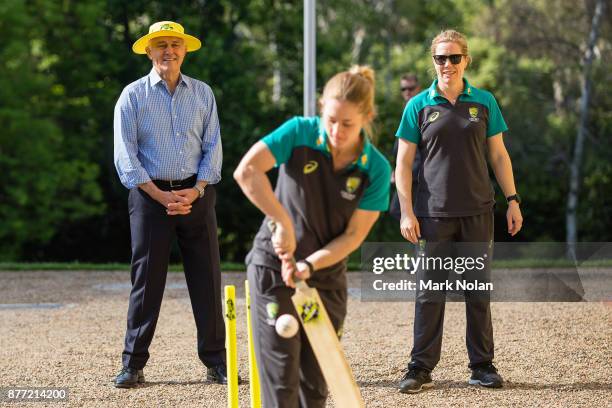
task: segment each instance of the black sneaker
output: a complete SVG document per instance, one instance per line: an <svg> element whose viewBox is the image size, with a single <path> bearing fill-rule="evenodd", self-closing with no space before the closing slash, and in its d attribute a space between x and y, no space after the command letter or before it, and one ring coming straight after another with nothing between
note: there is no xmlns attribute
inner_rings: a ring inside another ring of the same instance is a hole
<svg viewBox="0 0 612 408"><path fill-rule="evenodd" d="M115 387L120 388L132 388L137 386L137 385L145 382L144 374L142 368L140 370L128 367L123 367L119 374L115 377Z"/></svg>
<svg viewBox="0 0 612 408"><path fill-rule="evenodd" d="M501 376L497 373L497 369L495 367L491 362L487 364L483 365L472 368L472 374L469 380L469 385L479 385L490 388L499 388L503 387L503 380Z"/></svg>
<svg viewBox="0 0 612 408"><path fill-rule="evenodd" d="M433 383L430 372L427 370L415 367L409 369L400 382L399 387L400 392L405 393L417 393L425 389L433 387Z"/></svg>

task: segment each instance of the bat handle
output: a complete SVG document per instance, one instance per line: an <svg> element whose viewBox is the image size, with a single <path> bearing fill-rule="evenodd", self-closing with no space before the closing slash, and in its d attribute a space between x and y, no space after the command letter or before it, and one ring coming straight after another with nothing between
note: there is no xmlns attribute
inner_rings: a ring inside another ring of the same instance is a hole
<svg viewBox="0 0 612 408"><path fill-rule="evenodd" d="M301 290L309 288L305 281L301 279L296 277L294 272L292 276L292 278L295 284L296 288ZM297 268L295 258L292 258L292 262L294 266L294 270L298 271L297 270Z"/></svg>
<svg viewBox="0 0 612 408"><path fill-rule="evenodd" d="M271 219L270 218L267 222L267 226L269 230L272 234L274 234L276 230L276 226L277 226L275 221Z"/></svg>
<svg viewBox="0 0 612 408"><path fill-rule="evenodd" d="M304 289L308 287L305 281L296 277L294 273L292 277L295 283L297 289ZM274 234L277 226L275 221L271 219L269 219L267 223L267 226L271 233ZM297 270L295 257L291 259L292 264L293 263L295 270Z"/></svg>

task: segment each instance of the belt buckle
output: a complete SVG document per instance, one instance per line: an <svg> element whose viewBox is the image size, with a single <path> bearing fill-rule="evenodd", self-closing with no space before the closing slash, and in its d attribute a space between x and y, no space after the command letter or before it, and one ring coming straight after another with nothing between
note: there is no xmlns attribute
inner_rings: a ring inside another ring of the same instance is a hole
<svg viewBox="0 0 612 408"><path fill-rule="evenodd" d="M170 180L169 183L171 189L174 189L176 187L180 187L180 182L173 183L173 180Z"/></svg>

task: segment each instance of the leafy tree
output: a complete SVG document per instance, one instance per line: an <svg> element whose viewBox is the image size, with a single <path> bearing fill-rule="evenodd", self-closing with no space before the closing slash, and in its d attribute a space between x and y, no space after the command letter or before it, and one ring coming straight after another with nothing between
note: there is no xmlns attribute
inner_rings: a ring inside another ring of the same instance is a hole
<svg viewBox="0 0 612 408"><path fill-rule="evenodd" d="M3 221L0 225L0 259L12 259L24 256L23 251L27 244L43 245L48 242L62 223L80 220L102 212L104 208L101 193L96 181L99 174L99 166L75 151L72 139L64 133L62 109L71 104L76 110L83 101L66 98L66 88L49 68L58 62L58 57L47 48L43 29L33 12L36 6L22 1L13 0L0 5L0 26L6 35L0 54L4 62L0 69L0 86L3 103L0 108L0 123L4 131L0 134L0 170L8 179L0 185L0 217Z"/></svg>
<svg viewBox="0 0 612 408"><path fill-rule="evenodd" d="M114 104L124 86L145 75L152 68L148 58L131 53L131 45L155 20L177 20L203 41L203 49L186 57L183 72L211 84L218 104L224 151L223 179L218 186L217 208L222 258L241 261L263 216L248 202L232 179L232 172L247 148L290 116L302 114L302 3L284 0L151 1L95 0L8 0L0 3L0 26L5 34L0 69L0 126L0 170L9 177L0 186L0 260L41 260L128 261L130 253L126 189L120 184L114 168L112 126ZM398 89L399 76L409 70L417 73L424 88L435 78L429 55L429 42L441 29L454 28L467 34L474 62L467 72L470 81L495 93L510 129L505 140L511 153L518 188L524 197L525 227L518 240L565 240L565 205L579 119L584 55L597 0L454 0L428 1L410 0L318 0L317 5L317 85L319 92L328 78L355 63L372 65L377 74L377 146L389 154L404 105ZM609 240L612 215L611 114L612 98L607 90L612 53L611 36L612 7L607 7L602 15L599 36L593 49L591 100L586 128L577 215L580 240ZM370 236L370 240L400 240L395 221L384 215ZM496 209L498 224L504 222L504 205ZM498 228L498 240L508 239L502 228Z"/></svg>

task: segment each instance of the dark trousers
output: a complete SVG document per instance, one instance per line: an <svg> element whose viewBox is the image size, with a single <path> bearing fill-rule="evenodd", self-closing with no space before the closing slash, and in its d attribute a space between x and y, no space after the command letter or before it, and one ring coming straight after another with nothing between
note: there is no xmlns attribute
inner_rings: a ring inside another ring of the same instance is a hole
<svg viewBox="0 0 612 408"><path fill-rule="evenodd" d="M280 273L266 267L249 264L247 269L251 298L251 309L256 355L262 395L262 406L268 408L325 407L328 394L328 389L317 361L303 328L293 337L288 339L282 338L275 332L275 323L276 317L289 313L299 320L291 299L295 289L287 287L282 280ZM319 294L335 330L340 333L346 315L347 295L346 290L319 290Z"/></svg>
<svg viewBox="0 0 612 408"><path fill-rule="evenodd" d="M197 329L197 347L199 358L207 367L223 364L225 359L225 333L222 312L220 263L215 208L216 194L213 186L207 186L205 196L193 202L191 213L187 215L168 216L164 207L139 188L132 189L129 194L129 207L132 249L132 266L131 273L132 289L130 294L124 350L122 359L124 366L140 369L144 367L149 357L148 349L151 343L159 315L165 284L172 241L177 238L184 265L185 276Z"/></svg>
<svg viewBox="0 0 612 408"><path fill-rule="evenodd" d="M427 257L465 256L478 257L486 254L485 270L476 275L479 281L490 280L490 263L492 255L493 213L487 213L481 215L453 218L423 217L418 219L422 238L426 240L425 253ZM446 295L444 291L421 289L417 286L415 305L414 336L414 344L412 349L410 366L423 368L431 371L438 363L441 352ZM470 366L492 362L494 355L494 346L490 304L490 292L464 290L462 294L465 298L466 314L466 343ZM436 282L455 281L459 276L454 271L420 268L417 272L417 282L430 280ZM470 275L466 273L462 280L471 280Z"/></svg>

